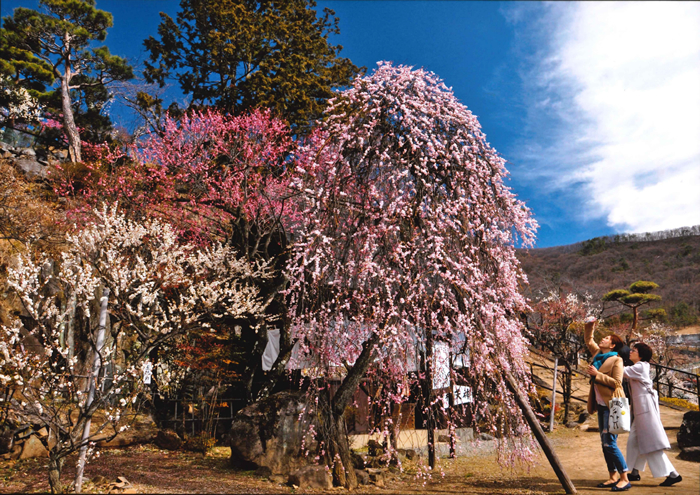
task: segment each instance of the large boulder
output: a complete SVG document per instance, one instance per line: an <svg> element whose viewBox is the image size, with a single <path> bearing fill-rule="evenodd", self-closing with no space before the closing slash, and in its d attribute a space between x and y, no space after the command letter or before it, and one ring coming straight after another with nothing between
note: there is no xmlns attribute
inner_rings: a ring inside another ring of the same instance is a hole
<svg viewBox="0 0 700 495"><path fill-rule="evenodd" d="M683 415L683 421L677 434L677 440L679 448L682 450L692 447L700 447L700 411L689 411Z"/></svg>
<svg viewBox="0 0 700 495"><path fill-rule="evenodd" d="M158 427L150 416L146 415L144 416L139 416L129 428L122 432L112 439L108 441L105 439L96 439L96 445L100 448L121 448L133 445L141 444L154 443L158 432ZM181 440L178 436L176 440Z"/></svg>
<svg viewBox="0 0 700 495"><path fill-rule="evenodd" d="M40 178L43 179L48 176L48 168L42 164L33 156L23 156L15 160L15 165L25 174L28 179Z"/></svg>
<svg viewBox="0 0 700 495"><path fill-rule="evenodd" d="M14 445L14 430L5 430L0 436L0 454L4 454L10 452Z"/></svg>
<svg viewBox="0 0 700 495"><path fill-rule="evenodd" d="M367 470L369 481L379 487L384 487L385 476L384 475L385 470L380 468L368 468Z"/></svg>
<svg viewBox="0 0 700 495"><path fill-rule="evenodd" d="M692 462L696 462L700 463L700 447L687 447L682 450L678 457L683 460Z"/></svg>
<svg viewBox="0 0 700 495"><path fill-rule="evenodd" d="M325 466L314 465L310 465L297 470L288 476L288 484L296 486L303 489L320 490L329 490L333 488L333 478L329 471Z"/></svg>
<svg viewBox="0 0 700 495"><path fill-rule="evenodd" d="M305 394L301 392L280 392L243 409L234 417L229 435L231 451L231 464L235 467L247 469L256 469L264 466L269 468L272 473L287 475L309 464L309 459L314 457L316 445L311 426L304 411L305 405ZM308 451L313 454L307 456Z"/></svg>
<svg viewBox="0 0 700 495"><path fill-rule="evenodd" d="M22 452L23 447L23 443L15 443L10 452L0 455L0 460L18 460Z"/></svg>
<svg viewBox="0 0 700 495"><path fill-rule="evenodd" d="M156 445L162 449L167 450L177 450L181 448L183 444L183 440L178 436L176 432L172 430L167 429L165 430L159 430L156 435L154 441Z"/></svg>
<svg viewBox="0 0 700 495"><path fill-rule="evenodd" d="M370 482L369 473L367 473L367 471L359 469L355 469L356 478L357 480L359 485L368 485Z"/></svg>
<svg viewBox="0 0 700 495"><path fill-rule="evenodd" d="M43 444L35 435L30 435L24 442L21 454L20 453L19 460L44 457L48 457L48 451Z"/></svg>

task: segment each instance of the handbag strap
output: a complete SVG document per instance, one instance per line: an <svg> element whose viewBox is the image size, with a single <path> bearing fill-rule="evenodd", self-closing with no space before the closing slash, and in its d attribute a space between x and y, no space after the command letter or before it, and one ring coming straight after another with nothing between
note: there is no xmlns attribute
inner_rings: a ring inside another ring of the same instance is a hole
<svg viewBox="0 0 700 495"><path fill-rule="evenodd" d="M615 398L625 398L626 396L624 392L624 390L621 385L618 385L613 392L612 397Z"/></svg>

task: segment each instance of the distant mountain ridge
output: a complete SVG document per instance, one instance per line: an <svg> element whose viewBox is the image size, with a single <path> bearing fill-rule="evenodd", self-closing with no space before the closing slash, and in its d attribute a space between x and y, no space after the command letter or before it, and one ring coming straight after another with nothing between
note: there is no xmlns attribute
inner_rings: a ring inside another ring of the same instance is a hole
<svg viewBox="0 0 700 495"><path fill-rule="evenodd" d="M614 289L628 288L630 284L638 280L648 280L656 282L660 287L653 292L662 296L662 303L649 306L653 308L665 308L669 316L668 320L678 327L697 323L700 315L700 225L643 234L623 234L596 238L570 245L524 250L518 250L517 254L528 277L530 284L522 289L530 299L536 300L559 288L580 293L589 292L597 301L607 292Z"/></svg>
<svg viewBox="0 0 700 495"><path fill-rule="evenodd" d="M627 233L604 236L593 238L585 241L581 241L572 244L539 249L553 249L569 251L579 251L590 245L595 245L601 243L607 244L625 242L648 242L673 238L682 237L700 236L700 225L678 228L652 232L640 233Z"/></svg>

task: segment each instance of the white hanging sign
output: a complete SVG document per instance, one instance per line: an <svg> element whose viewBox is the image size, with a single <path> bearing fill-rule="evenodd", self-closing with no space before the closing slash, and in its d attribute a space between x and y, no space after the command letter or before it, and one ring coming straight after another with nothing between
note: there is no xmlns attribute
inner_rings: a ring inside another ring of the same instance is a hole
<svg viewBox="0 0 700 495"><path fill-rule="evenodd" d="M143 378L143 383L147 385L151 383L152 373L152 364L150 361L146 361L142 364Z"/></svg>
<svg viewBox="0 0 700 495"><path fill-rule="evenodd" d="M454 404L457 405L473 402L472 391L470 387L466 386L459 385L455 385L453 389L453 396Z"/></svg>
<svg viewBox="0 0 700 495"><path fill-rule="evenodd" d="M433 389L440 389L449 387L450 381L449 345L444 342L436 342L433 347Z"/></svg>

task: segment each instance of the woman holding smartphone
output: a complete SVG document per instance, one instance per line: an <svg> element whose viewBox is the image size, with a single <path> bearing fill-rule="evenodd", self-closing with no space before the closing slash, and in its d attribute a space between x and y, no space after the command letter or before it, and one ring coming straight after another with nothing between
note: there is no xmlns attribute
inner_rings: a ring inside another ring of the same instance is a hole
<svg viewBox="0 0 700 495"><path fill-rule="evenodd" d="M596 323L595 317L590 317L585 320L584 338L593 359L587 371L591 379L587 410L590 415L597 411L602 448L609 475L608 480L597 485L601 488L611 488L611 491L622 491L629 490L632 486L627 477L627 464L617 444L617 435L609 433L609 402L614 397L623 397L622 382L624 370L623 360L618 354L624 344L618 335L607 335L597 345L592 337Z"/></svg>

